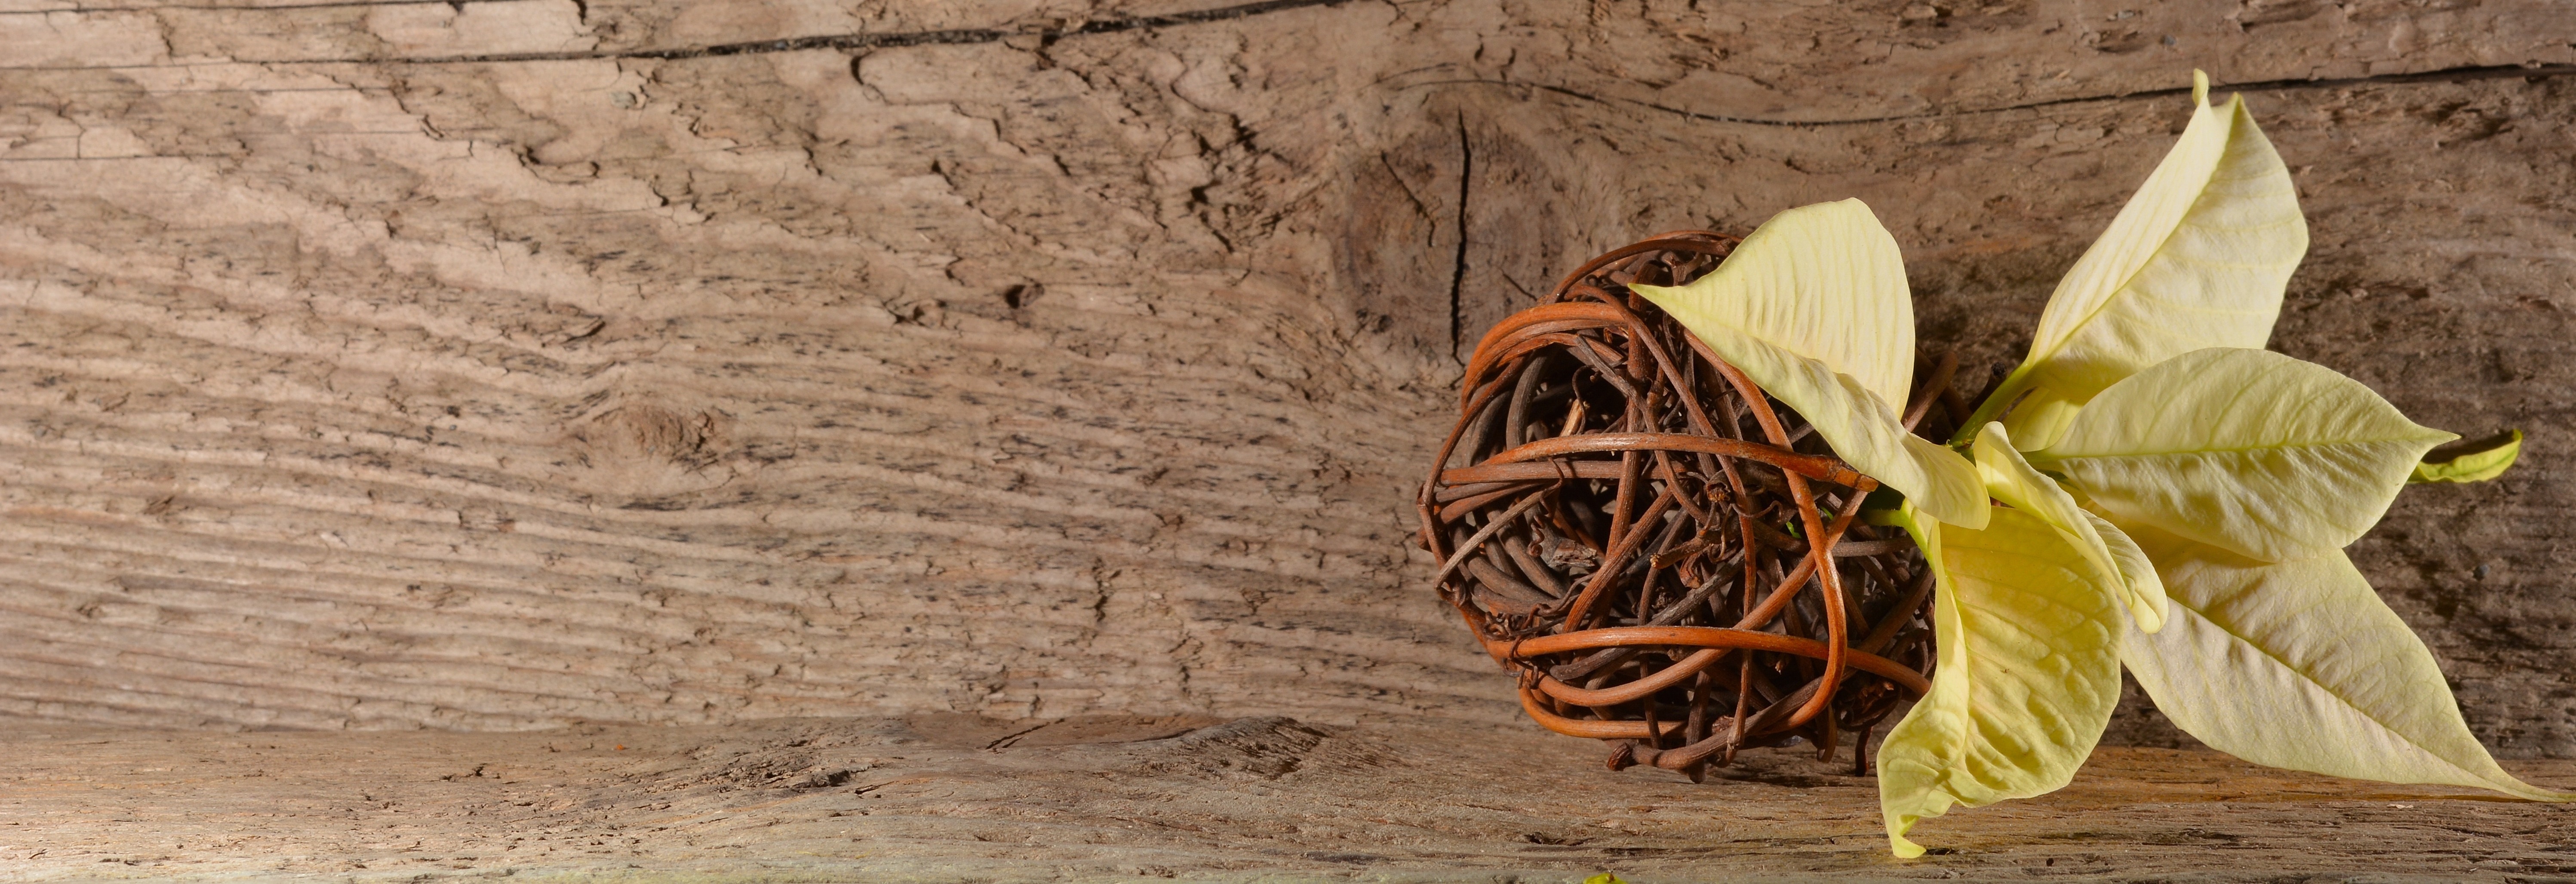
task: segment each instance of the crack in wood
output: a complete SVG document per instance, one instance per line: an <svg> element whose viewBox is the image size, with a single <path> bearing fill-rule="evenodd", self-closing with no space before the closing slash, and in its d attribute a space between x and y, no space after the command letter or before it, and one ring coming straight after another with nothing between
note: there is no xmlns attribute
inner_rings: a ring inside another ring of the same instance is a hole
<svg viewBox="0 0 2576 884"><path fill-rule="evenodd" d="M1228 21L1305 8L1338 6L1351 0L1262 0L1256 2L1167 14L1086 21L1072 27L1036 28L963 28L903 32L834 34L659 49L555 51L424 57L362 57L306 59L237 59L232 63L271 65L300 64L462 64L625 59L674 60L829 49L846 51L914 46L980 44L1033 36L1047 42L1063 38ZM345 0L311 6L407 5L413 0ZM43 67L4 67L0 70L83 70L86 66ZM313 8L279 6L262 9ZM129 64L97 67L136 67ZM56 10L75 12L111 10Z"/></svg>
<svg viewBox="0 0 2576 884"><path fill-rule="evenodd" d="M988 743L984 748L989 751L998 751L1009 746L1024 737L1057 723L1056 721L1050 720L1041 722L1033 726L1010 733Z"/></svg>
<svg viewBox="0 0 2576 884"><path fill-rule="evenodd" d="M260 12L428 5L445 5L453 7L497 3L527 2L527 0L323 0L319 2L291 3L259 6L196 4L129 5L121 6L70 6L49 8L0 10L0 16L15 15L88 14L97 13L179 11L237 12Z"/></svg>
<svg viewBox="0 0 2576 884"><path fill-rule="evenodd" d="M1456 121L1461 157L1456 211L1457 239L1449 297L1449 333L1452 359L1464 366L1466 359L1459 351L1463 343L1463 281L1467 266L1470 187L1473 173L1473 153L1462 112Z"/></svg>
<svg viewBox="0 0 2576 884"><path fill-rule="evenodd" d="M1710 114L1650 101L1597 95L1557 85L1471 78L1426 81L1408 85L1405 89L1452 85L1480 85L1537 90L1594 103L1632 105L1704 122L1795 128L1861 125L1969 116L2079 104L2189 95L2190 86L2062 98L1990 107L1868 117L1813 120L1791 120ZM2576 63L2529 66L2511 65L2467 66L2408 73L2339 78L2266 80L2212 85L2212 91L2264 92L2345 88L2360 86L2466 82L2493 79L2520 78L2538 80L2576 74Z"/></svg>

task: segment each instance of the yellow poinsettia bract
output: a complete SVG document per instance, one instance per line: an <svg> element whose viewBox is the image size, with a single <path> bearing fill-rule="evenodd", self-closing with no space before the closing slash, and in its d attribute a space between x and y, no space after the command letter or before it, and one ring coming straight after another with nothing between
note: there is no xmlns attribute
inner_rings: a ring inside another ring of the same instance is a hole
<svg viewBox="0 0 2576 884"><path fill-rule="evenodd" d="M1984 501L1973 467L1957 453L1906 431L1897 417L1911 388L1915 343L1911 302L1896 244L1866 205L1855 199L1794 208L1771 218L1749 235L1716 270L1682 287L1635 285L1630 288L1663 308L1730 364L1806 418L1841 458L1907 497L1932 516L1958 524L1983 525Z"/></svg>
<svg viewBox="0 0 2576 884"><path fill-rule="evenodd" d="M1932 605L1938 663L1930 689L1888 735L1877 755L1883 812L1892 848L1899 857L1918 856L1924 849L1903 837L1922 818L1941 815L1955 803L1972 807L2050 792L2068 783L2103 732L2120 693L2120 603L2070 535L2030 512L1995 506L1983 531L1906 515L1898 518L1931 560L1941 588Z"/></svg>
<svg viewBox="0 0 2576 884"><path fill-rule="evenodd" d="M1895 241L1857 199L1790 209L1762 225L1713 273L1682 287L1634 286L1811 424L1838 455L1904 496L1903 506L1872 517L1912 532L1935 572L1936 671L1929 691L1890 732L1880 751L1882 807L1892 851L1920 855L1908 832L1947 809L2045 793L2066 784L2104 731L2125 664L2176 724L2210 745L2259 763L2343 776L2482 787L2533 800L2576 800L2506 775L2468 731L2429 651L2376 596L2340 551L2376 523L2405 483L2492 480L2514 461L2521 440L2433 464L2420 458L2455 435L2417 425L2369 388L2327 368L2263 350L2308 236L2287 171L2239 96L2213 110L2206 77L2194 71L2194 115L2173 149L2052 294L2028 356L1970 416L1949 449L1910 434L1897 419L1910 391L1915 330Z"/></svg>

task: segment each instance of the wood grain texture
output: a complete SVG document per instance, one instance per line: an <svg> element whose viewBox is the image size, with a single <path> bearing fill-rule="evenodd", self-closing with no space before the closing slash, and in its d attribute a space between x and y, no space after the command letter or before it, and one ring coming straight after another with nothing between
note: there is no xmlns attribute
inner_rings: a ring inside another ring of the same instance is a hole
<svg viewBox="0 0 2576 884"><path fill-rule="evenodd" d="M27 761L0 774L0 857L11 880L267 880L290 877L355 882L479 880L749 882L928 881L1576 881L1606 870L1634 882L1817 880L2565 881L2576 866L2561 807L2265 770L2204 750L2103 747L2069 788L2042 798L1930 819L1914 835L1945 852L1906 862L1887 857L1874 782L1792 749L1757 749L1704 785L1661 770L1605 771L1591 742L1514 728L1468 744L1447 731L1389 724L1332 728L1274 716L1221 721L1123 716L1013 722L927 713L901 719L777 720L728 726L590 726L551 732L204 733L70 727L0 728L0 745ZM2517 762L2517 772L2553 786L2576 783L2576 761Z"/></svg>
<svg viewBox="0 0 2576 884"><path fill-rule="evenodd" d="M2422 422L2477 436L2513 425L2531 434L2524 466L2496 485L2411 490L2355 557L2445 660L2478 731L2505 756L2576 755L2568 583L2576 281L2574 19L2553 3L1855 4L1288 3L1133 27L1138 18L1218 8L1174 3L569 3L138 4L93 12L30 0L0 10L0 715L109 724L233 728L551 728L585 721L720 724L781 716L1286 714L1331 726L1415 714L1520 729L1508 684L1421 586L1429 565L1404 545L1406 502L1450 404L1459 347L1588 253L1666 228L1746 229L1791 204L1859 195L1907 248L1926 341L1996 369L2019 347L2053 281L2155 162L2185 114L2188 69L2267 86L2248 97L2298 178L2316 246L2293 284L2277 347L2361 378Z"/></svg>

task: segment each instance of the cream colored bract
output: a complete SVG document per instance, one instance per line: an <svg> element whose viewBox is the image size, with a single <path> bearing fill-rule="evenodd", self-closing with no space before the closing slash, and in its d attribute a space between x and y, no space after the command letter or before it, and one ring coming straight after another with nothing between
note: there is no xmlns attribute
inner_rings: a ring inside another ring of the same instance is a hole
<svg viewBox="0 0 2576 884"><path fill-rule="evenodd" d="M1996 506L1983 531L1905 515L1899 518L1931 560L1941 587L1932 604L1938 664L1930 689L1887 737L1878 754L1883 815L1893 851L1902 858L1925 852L1903 836L1918 820L1942 814L1955 803L1971 807L2053 791L2067 783L2095 746L2119 697L2121 615L2116 601L2103 591L2094 565L2055 525L2025 511Z"/></svg>
<svg viewBox="0 0 2576 884"><path fill-rule="evenodd" d="M2030 465L2012 445L2003 423L1988 423L1976 438L1972 452L1992 499L2040 518L2062 533L2085 558L2102 586L2112 587L2142 629L2151 633L2160 629L2166 618L2167 598L2159 576L2135 543L2099 516L2085 511L2063 487Z"/></svg>
<svg viewBox="0 0 2576 884"><path fill-rule="evenodd" d="M2212 747L2261 764L2356 778L2486 788L2537 800L2565 800L2576 796L2532 787L2501 770L2468 729L2432 656L2338 549L2286 564L2264 562L2137 525L2133 531L2168 575L2178 619L2155 636L2127 629L2121 657L2165 716Z"/></svg>
<svg viewBox="0 0 2576 884"><path fill-rule="evenodd" d="M2287 280L2307 248L2307 234L2290 175L2238 96L2215 112L2208 103L2206 75L2194 71L2194 114L2178 142L2102 235L2063 278L2041 317L2029 355L1962 430L1963 438L2026 395L2005 419L2012 434L2027 450L2052 445L2078 408L2119 379L2180 354L2208 347L2260 348L2269 337Z"/></svg>
<svg viewBox="0 0 2576 884"><path fill-rule="evenodd" d="M1718 269L1683 287L1631 286L1689 328L1717 354L1805 417L1843 460L1917 502L1919 508L1948 522L1982 526L1985 506L1973 468L1957 453L1906 432L1897 418L1911 388L1915 343L1911 302L1897 245L1864 203L1853 199L1800 207L1780 213L1747 237Z"/></svg>
<svg viewBox="0 0 2576 884"><path fill-rule="evenodd" d="M1932 609L1938 665L1930 688L1880 748L1882 807L1892 849L1901 857L1924 852L1905 836L1923 818L2064 786L2106 727L2124 662L2174 723L2212 746L2258 763L2343 776L2482 787L2533 800L2576 800L2576 795L2532 787L2505 773L2468 731L2430 652L2377 597L2340 551L2375 524L2405 483L2491 480L2511 464L2521 441L2428 465L2425 451L2456 436L2414 424L2370 389L2325 367L2262 350L2307 238L2288 173L2239 97L2213 111L2205 76L2194 72L2194 116L2175 147L2051 296L2029 353L1952 440L1974 460L1908 433L1897 419L1912 389L1913 315L1894 241L1856 199L1789 210L1762 226L1712 274L1682 287L1634 286L1814 426L1835 452L1906 499L1871 520L1906 527L1930 560L1938 586Z"/></svg>
<svg viewBox="0 0 2576 884"><path fill-rule="evenodd" d="M2366 386L2323 367L2259 349L2214 348L2186 353L2115 383L2074 416L2059 442L2030 456L2035 467L2064 474L2104 512L2267 561L2293 561L2345 547L2376 523L2427 450L2457 435L2416 425Z"/></svg>

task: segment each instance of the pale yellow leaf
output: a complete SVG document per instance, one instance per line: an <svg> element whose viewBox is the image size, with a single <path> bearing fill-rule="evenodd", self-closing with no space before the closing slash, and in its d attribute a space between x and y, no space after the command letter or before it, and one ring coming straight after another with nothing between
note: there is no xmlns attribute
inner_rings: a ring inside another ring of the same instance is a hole
<svg viewBox="0 0 2576 884"><path fill-rule="evenodd" d="M2140 627L2151 633L2163 627L2167 599L2154 569L2117 528L2086 511L2052 479L2032 468L2013 446L2003 424L1989 422L1979 433L1971 451L1987 491L1994 499L2035 516L2052 525L2096 568L2104 584L2120 589L2120 597ZM2123 551L2115 554L2112 537Z"/></svg>
<svg viewBox="0 0 2576 884"><path fill-rule="evenodd" d="M2179 140L2103 233L2062 279L2042 315L2027 358L1980 408L1972 428L2021 397L2005 423L2026 451L2052 445L2078 408L2121 378L2182 353L2209 347L2263 347L2275 322L2286 281L2306 250L2309 241L2289 172L2237 96L2217 110L2208 105L2206 76L2195 70L2194 113Z"/></svg>
<svg viewBox="0 0 2576 884"><path fill-rule="evenodd" d="M1852 378L1859 387L1893 406L1902 407L1909 392L1916 345L1910 296L1898 246L1864 202L1848 199L1804 206L1781 212L1756 229L1717 270L1681 288L1638 286L1633 287L1692 328L1707 323L1723 325Z"/></svg>
<svg viewBox="0 0 2576 884"><path fill-rule="evenodd" d="M1897 414L1909 393L1915 346L1911 302L1897 245L1866 206L1856 199L1801 207L1782 212L1758 228L1714 271L1682 287L1636 285L1631 288L1668 312L1719 355L1815 426L1817 432L1839 457L1946 521L1982 524L1985 503L1972 467L1955 452L1904 431Z"/></svg>
<svg viewBox="0 0 2576 884"><path fill-rule="evenodd" d="M2370 389L2327 368L2262 350L2213 348L2182 355L2112 384L2079 413L2057 445L2030 455L2032 465L2059 473L2106 513L2270 562L2302 559L2347 545L2376 523L2426 450L2456 436L2414 424Z"/></svg>
<svg viewBox="0 0 2576 884"><path fill-rule="evenodd" d="M1935 567L1938 586L1933 608L1938 663L1930 689L1889 733L1879 752L1882 810L1892 849L1899 857L1918 856L1924 850L1904 836L1919 820L1944 814L1954 803L1971 807L2053 791L2067 783L2098 741L2120 693L2118 658L2120 605L2086 560L2055 527L2029 513L1996 506L1984 531L1909 516L1902 520Z"/></svg>
<svg viewBox="0 0 2576 884"><path fill-rule="evenodd" d="M2090 522L2110 553L2129 591L2124 599L2130 606L2134 622L2147 632L2157 632L2170 618L2170 601L2152 561L2125 531L2097 514L2087 511L2082 514ZM2152 609L2142 613L2140 607Z"/></svg>
<svg viewBox="0 0 2576 884"><path fill-rule="evenodd" d="M2435 659L2405 623L2385 605L2339 549L2288 563L2265 563L2143 526L2134 526L2133 535L2161 570L2174 602L2174 618L2160 634L2126 631L2121 657L2164 715L2207 745L2257 764L2363 779L2485 788L2546 802L2576 800L2576 795L2533 787L2502 770L2466 726Z"/></svg>

